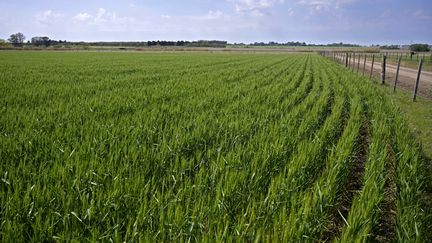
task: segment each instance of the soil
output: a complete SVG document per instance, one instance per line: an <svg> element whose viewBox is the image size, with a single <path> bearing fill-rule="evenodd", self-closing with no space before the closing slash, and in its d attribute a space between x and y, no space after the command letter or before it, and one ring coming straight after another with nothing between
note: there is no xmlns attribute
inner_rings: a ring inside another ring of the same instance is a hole
<svg viewBox="0 0 432 243"><path fill-rule="evenodd" d="M418 70L401 66L399 72L397 87L412 91L414 91ZM422 71L420 76L420 80L418 90L418 95L423 97L432 99L432 72ZM386 77L385 82L393 85L395 81L397 66L388 64L386 66ZM374 65L373 76L380 78L381 68L381 61L375 61ZM365 67L365 75L370 76L371 66L372 65L371 61L367 61ZM360 64L359 73L362 74L363 70L363 66L364 62L361 57ZM358 61L356 58L355 63L356 65L353 71L357 72L357 67ZM351 65L354 61L352 58Z"/></svg>

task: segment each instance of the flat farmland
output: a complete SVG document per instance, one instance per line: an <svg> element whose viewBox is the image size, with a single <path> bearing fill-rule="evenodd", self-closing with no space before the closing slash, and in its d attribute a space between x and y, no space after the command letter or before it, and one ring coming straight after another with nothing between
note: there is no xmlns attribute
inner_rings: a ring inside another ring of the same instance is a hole
<svg viewBox="0 0 432 243"><path fill-rule="evenodd" d="M357 242L378 241L425 242L428 224L422 199L426 177L419 144L412 135L399 111L386 96L369 81L316 54L130 53L64 52L12 52L0 52L0 242L33 241L95 241L99 242L174 241L211 242L230 241L262 241L285 242L314 241Z"/></svg>

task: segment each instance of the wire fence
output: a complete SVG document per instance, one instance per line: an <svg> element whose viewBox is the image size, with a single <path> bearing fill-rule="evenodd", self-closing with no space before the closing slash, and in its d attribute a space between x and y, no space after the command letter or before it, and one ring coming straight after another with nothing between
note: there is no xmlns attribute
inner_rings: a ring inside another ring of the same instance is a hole
<svg viewBox="0 0 432 243"><path fill-rule="evenodd" d="M390 83L394 86L393 89L395 93L397 88L409 89L413 90L413 101L416 101L418 95L428 98L432 98L432 71L432 53L419 53L415 54L411 53L390 52L378 53L365 53L345 52L323 51L318 53L344 66L348 69L352 71L367 77L372 80L377 76L382 84Z"/></svg>

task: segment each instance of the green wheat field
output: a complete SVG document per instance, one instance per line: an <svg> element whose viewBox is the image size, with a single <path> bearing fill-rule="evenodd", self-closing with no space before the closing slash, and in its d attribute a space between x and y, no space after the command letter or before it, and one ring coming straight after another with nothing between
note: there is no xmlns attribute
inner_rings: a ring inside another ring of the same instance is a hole
<svg viewBox="0 0 432 243"><path fill-rule="evenodd" d="M262 242L312 242L321 241L344 242L396 241L401 242L425 242L426 224L421 195L426 177L418 143L412 136L398 110L385 95L369 81L316 54L151 53L121 52L10 52L0 52L0 242L59 242L68 241L91 242Z"/></svg>

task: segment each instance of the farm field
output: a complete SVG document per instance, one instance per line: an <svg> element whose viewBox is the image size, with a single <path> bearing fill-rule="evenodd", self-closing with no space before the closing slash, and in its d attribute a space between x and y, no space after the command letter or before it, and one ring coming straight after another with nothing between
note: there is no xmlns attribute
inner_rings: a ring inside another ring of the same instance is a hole
<svg viewBox="0 0 432 243"><path fill-rule="evenodd" d="M428 239L431 220L425 199L430 182L419 143L413 136L399 110L383 92L366 79L317 54L135 53L53 52L0 52L0 242L41 241L110 241L121 242L150 241L259 241L290 242L309 241L360 242L375 241L422 242Z"/></svg>

